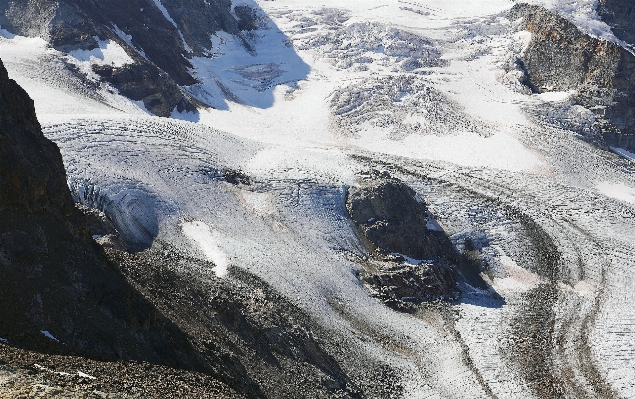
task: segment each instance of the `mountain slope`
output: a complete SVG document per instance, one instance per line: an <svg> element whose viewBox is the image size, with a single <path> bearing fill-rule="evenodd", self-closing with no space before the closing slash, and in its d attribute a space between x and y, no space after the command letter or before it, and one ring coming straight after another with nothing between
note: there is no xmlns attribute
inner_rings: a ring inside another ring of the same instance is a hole
<svg viewBox="0 0 635 399"><path fill-rule="evenodd" d="M212 369L211 375L240 394L276 397L277 389L292 397L517 398L635 398L635 322L632 310L635 195L634 154L629 152L630 74L628 46L610 29L594 1L535 0L524 6L507 0L444 2L433 0L355 2L288 0L231 3L239 26L244 3L258 11L252 28L212 35L210 53L199 53L186 30L181 1L161 2L192 50L185 47L196 83L179 88L189 96L214 107L170 115L197 123L149 116L94 75L121 71L123 81L135 56L116 37L88 53L54 51L43 39L1 34L0 51L12 76L32 93L45 135L59 145L74 200L105 212L135 255L108 251L134 286L177 325ZM431 248L440 248L447 258L463 262L452 277L442 272ZM378 176L391 176L392 187L367 182L369 169ZM360 195L361 213L352 204ZM225 3L212 4L222 14Z"/></svg>

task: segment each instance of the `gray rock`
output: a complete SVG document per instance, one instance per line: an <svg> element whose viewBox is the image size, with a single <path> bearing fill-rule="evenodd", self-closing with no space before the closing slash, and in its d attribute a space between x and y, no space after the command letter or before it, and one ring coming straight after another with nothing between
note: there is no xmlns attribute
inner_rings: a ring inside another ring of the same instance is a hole
<svg viewBox="0 0 635 399"><path fill-rule="evenodd" d="M369 176L360 180L359 185L349 188L346 207L364 242L373 256L366 263L360 274L360 279L373 295L395 310L413 313L417 309L416 305L424 301L451 298L458 295L453 264L458 264L460 257L443 231L432 230L427 227L432 217L424 203L410 187L385 173L372 171ZM412 263L412 259L418 260L416 265ZM412 258L407 262L405 257Z"/></svg>
<svg viewBox="0 0 635 399"><path fill-rule="evenodd" d="M508 14L509 19L518 23L517 30L526 30L532 33L532 39L520 62L527 75L527 84L536 92L565 91L576 90L575 99L577 103L594 111L603 126L604 137L608 144L620 146L630 149L635 149L635 141L632 136L635 132L635 111L633 100L635 93L635 56L618 44L591 37L563 18L541 7L524 4L516 4Z"/></svg>
<svg viewBox="0 0 635 399"><path fill-rule="evenodd" d="M412 189L399 180L375 173L368 178L361 180L359 185L348 189L347 209L351 218L369 245L371 250L387 253L397 253L416 259L433 259L446 256L453 251L452 245L444 232L429 230L426 226L431 215L423 202Z"/></svg>

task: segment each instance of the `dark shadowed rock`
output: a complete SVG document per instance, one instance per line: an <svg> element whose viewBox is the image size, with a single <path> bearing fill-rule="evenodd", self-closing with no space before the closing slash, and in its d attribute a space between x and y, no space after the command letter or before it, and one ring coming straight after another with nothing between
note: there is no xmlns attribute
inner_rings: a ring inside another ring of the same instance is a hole
<svg viewBox="0 0 635 399"><path fill-rule="evenodd" d="M519 23L517 29L532 32L532 39L521 60L524 70L527 74L527 83L534 91L541 92L576 90L575 98L578 103L594 111L604 128L604 136L608 144L635 149L635 104L633 100L635 93L635 56L618 44L591 37L563 18L541 7L524 4L516 4L508 14L509 19Z"/></svg>
<svg viewBox="0 0 635 399"><path fill-rule="evenodd" d="M347 209L352 220L366 239L371 243L374 250L389 254L394 253L401 254L416 259L432 259L447 256L448 251L453 252L452 245L450 241L442 231L436 231L426 228L431 216L423 202L412 189L399 180L375 175L367 179L363 179L358 186L349 188L347 199Z"/></svg>
<svg viewBox="0 0 635 399"><path fill-rule="evenodd" d="M43 136L30 97L10 78L0 62L0 275L0 336L21 347L49 352L78 354L101 359L136 359L188 368L201 367L184 335L136 290L129 285L122 274L106 257L103 251L91 237L84 216L74 205L67 185L61 156L57 146ZM48 337L40 331L46 331L57 340Z"/></svg>
<svg viewBox="0 0 635 399"><path fill-rule="evenodd" d="M614 35L621 40L631 45L635 44L635 26L633 22L635 19L635 3L629 0L600 0L599 5L597 10L603 21L609 25Z"/></svg>

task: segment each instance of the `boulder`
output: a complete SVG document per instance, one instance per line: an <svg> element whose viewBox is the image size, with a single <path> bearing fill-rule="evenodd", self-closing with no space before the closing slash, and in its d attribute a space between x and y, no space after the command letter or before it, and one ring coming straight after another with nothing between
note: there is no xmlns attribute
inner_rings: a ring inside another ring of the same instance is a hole
<svg viewBox="0 0 635 399"><path fill-rule="evenodd" d="M355 186L349 188L346 203L348 212L371 256L360 272L360 279L373 295L395 310L406 312L415 312L417 305L425 301L454 298L458 295L455 276L457 274L454 265L460 263L460 258L446 234L439 228L425 204L412 189L398 179L392 178L386 173L372 171Z"/></svg>
<svg viewBox="0 0 635 399"><path fill-rule="evenodd" d="M401 181L375 173L368 178L361 180L359 186L349 187L346 205L349 215L372 250L387 254L396 253L415 259L434 259L451 255L454 251L450 241L443 231L428 229L428 224L433 218L423 202L412 189Z"/></svg>

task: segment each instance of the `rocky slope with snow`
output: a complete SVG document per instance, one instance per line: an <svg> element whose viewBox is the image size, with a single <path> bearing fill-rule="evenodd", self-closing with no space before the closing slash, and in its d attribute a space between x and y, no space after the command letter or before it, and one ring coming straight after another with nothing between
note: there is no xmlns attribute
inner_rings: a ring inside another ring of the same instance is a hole
<svg viewBox="0 0 635 399"><path fill-rule="evenodd" d="M532 37L520 60L520 66L527 74L525 83L536 93L549 92L576 91L574 97L576 102L596 113L605 141L611 146L634 150L635 108L632 101L635 76L635 56L627 49L616 43L592 37L579 30L574 24L542 7L523 4L518 4L509 12L508 19L515 21L521 20L518 27L519 31L531 32Z"/></svg>
<svg viewBox="0 0 635 399"><path fill-rule="evenodd" d="M154 363L102 363L1 345L0 392L16 392L17 387L59 389L71 397L95 390L125 397L141 396L149 380L140 369L162 382L150 395L175 387L195 398L213 390L229 397L504 398L635 398L635 325L632 253L635 249L635 155L631 151L631 47L627 32L628 3L617 1L505 0L440 2L435 0L339 2L334 0L220 1L134 1L121 6L126 16L98 8L115 2L6 2L0 41L0 53L9 73L31 96L45 136L60 146L72 199L90 209L100 233L120 238L129 253L109 248L107 253L129 283L182 333L206 368L195 372ZM57 371L88 370L97 380L65 380ZM55 37L80 37L60 45Z"/></svg>
<svg viewBox="0 0 635 399"><path fill-rule="evenodd" d="M0 66L2 116L1 120L1 158L0 179L3 188L0 200L0 262L2 266L1 297L2 301L0 335L7 342L26 348L65 354L79 354L100 359L134 358L191 368L197 366L196 358L187 354L190 346L182 334L127 282L122 274L107 258L91 237L83 216L75 207L66 183L62 158L56 145L43 136L31 99L15 82L9 79L4 67Z"/></svg>

